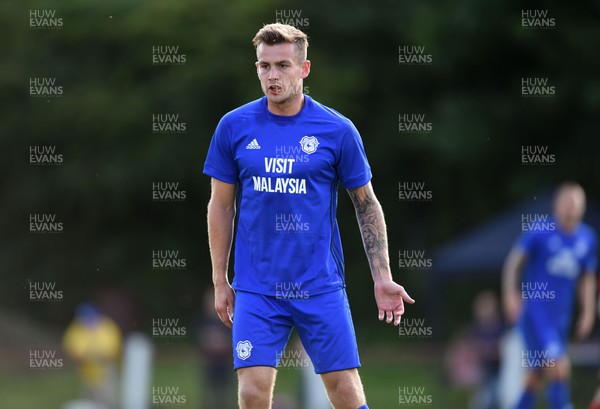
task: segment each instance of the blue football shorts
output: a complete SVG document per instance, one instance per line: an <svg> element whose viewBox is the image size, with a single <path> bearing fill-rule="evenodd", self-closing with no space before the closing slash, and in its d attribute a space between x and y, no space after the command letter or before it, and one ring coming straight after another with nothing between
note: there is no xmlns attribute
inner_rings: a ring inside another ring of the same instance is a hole
<svg viewBox="0 0 600 409"><path fill-rule="evenodd" d="M528 310L521 316L518 327L524 339L526 349L522 356L532 362L544 362L544 358L549 359L558 359L564 356L567 351L569 320L563 313L551 318L547 312Z"/></svg>
<svg viewBox="0 0 600 409"><path fill-rule="evenodd" d="M360 367L356 338L347 297L345 290L341 289L332 292L311 296L304 299L288 299L241 291L236 291L233 321L232 339L234 362L234 369L256 366L264 366L277 367L293 328L295 328L313 364L317 374Z"/></svg>

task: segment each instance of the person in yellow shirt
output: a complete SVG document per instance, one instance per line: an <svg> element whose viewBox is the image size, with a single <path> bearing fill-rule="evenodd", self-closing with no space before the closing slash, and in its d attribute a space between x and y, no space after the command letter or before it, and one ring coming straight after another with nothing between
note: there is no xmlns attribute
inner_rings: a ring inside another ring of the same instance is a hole
<svg viewBox="0 0 600 409"><path fill-rule="evenodd" d="M67 328L63 338L63 347L67 355L77 364L85 398L109 409L115 408L117 404L117 363L120 356L122 340L121 332L113 320L101 313L92 304L82 304L77 307L74 319Z"/></svg>

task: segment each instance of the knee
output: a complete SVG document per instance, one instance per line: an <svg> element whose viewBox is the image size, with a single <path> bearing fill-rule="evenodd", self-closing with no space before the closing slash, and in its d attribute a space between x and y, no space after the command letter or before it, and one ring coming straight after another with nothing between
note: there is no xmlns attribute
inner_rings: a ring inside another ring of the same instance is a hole
<svg viewBox="0 0 600 409"><path fill-rule="evenodd" d="M528 372L525 380L525 389L529 391L533 392L537 391L540 387L543 381L542 375L543 374L538 371L534 371L536 372Z"/></svg>
<svg viewBox="0 0 600 409"><path fill-rule="evenodd" d="M268 407L271 400L271 392L269 386L263 383L258 382L242 382L239 386L238 399L239 397L240 408Z"/></svg>
<svg viewBox="0 0 600 409"><path fill-rule="evenodd" d="M570 363L568 358L564 357L557 360L555 365L548 370L548 376L550 380L559 381L567 380L570 376Z"/></svg>
<svg viewBox="0 0 600 409"><path fill-rule="evenodd" d="M332 401L337 402L351 402L355 404L358 403L358 406L362 405L365 401L365 397L360 379L358 376L354 377L346 376L348 377L339 377L330 380L328 387L328 392Z"/></svg>
<svg viewBox="0 0 600 409"><path fill-rule="evenodd" d="M332 388L337 395L346 396L357 396L361 391L361 389L354 380L350 379L340 379L333 383L333 388Z"/></svg>

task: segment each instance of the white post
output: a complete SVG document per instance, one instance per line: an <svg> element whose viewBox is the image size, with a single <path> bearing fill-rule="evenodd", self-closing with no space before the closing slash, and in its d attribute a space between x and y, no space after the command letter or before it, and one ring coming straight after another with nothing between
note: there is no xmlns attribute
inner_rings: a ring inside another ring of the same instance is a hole
<svg viewBox="0 0 600 409"><path fill-rule="evenodd" d="M123 364L122 405L122 409L148 409L150 406L149 398L151 394L150 389L152 364L153 346L151 342L145 335L138 333L133 333L126 338L124 348Z"/></svg>
<svg viewBox="0 0 600 409"><path fill-rule="evenodd" d="M305 403L305 409L330 409L332 408L320 375L314 374L314 368L311 362L308 366L301 368L302 381L304 385L304 394L303 399Z"/></svg>
<svg viewBox="0 0 600 409"><path fill-rule="evenodd" d="M501 342L501 363L499 379L498 394L500 401L500 407L503 409L512 409L516 404L523 390L525 379L525 370L521 362L521 355L524 348L524 342L518 329L514 328L505 334Z"/></svg>

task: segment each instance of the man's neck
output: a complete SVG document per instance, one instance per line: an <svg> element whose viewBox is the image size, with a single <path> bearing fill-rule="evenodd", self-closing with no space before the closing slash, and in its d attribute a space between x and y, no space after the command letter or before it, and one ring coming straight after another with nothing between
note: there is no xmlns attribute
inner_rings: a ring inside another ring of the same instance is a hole
<svg viewBox="0 0 600 409"><path fill-rule="evenodd" d="M579 225L579 223L573 224L568 224L560 223L560 221L557 222L558 226L558 229L565 234L569 235L573 234Z"/></svg>
<svg viewBox="0 0 600 409"><path fill-rule="evenodd" d="M291 100L286 101L280 104L273 103L268 100L268 110L273 114L281 116L293 116L299 113L302 109L304 105L305 101L304 95L300 94L299 96Z"/></svg>

